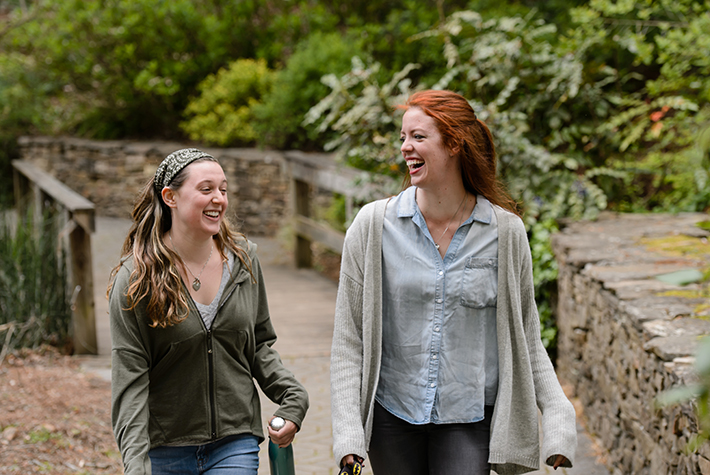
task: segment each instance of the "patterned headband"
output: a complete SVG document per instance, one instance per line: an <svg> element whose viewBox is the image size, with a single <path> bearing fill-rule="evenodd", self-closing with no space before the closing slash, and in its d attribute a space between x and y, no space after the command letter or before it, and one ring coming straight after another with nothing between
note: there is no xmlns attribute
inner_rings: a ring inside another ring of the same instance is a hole
<svg viewBox="0 0 710 475"><path fill-rule="evenodd" d="M163 188L168 186L175 176L182 170L190 164L195 161L202 158L213 158L212 156L200 150L193 148L177 150L166 157L157 168L154 178L154 186L159 195Z"/></svg>

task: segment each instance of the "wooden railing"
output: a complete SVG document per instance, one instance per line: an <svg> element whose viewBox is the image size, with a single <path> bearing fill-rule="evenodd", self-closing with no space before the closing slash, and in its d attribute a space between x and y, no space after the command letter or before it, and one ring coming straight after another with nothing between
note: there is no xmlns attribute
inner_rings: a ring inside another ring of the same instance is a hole
<svg viewBox="0 0 710 475"><path fill-rule="evenodd" d="M97 345L91 245L91 235L95 230L95 211L92 203L47 173L22 160L13 160L13 165L15 205L19 216L27 216L28 207L32 205L32 216L37 220L41 219L46 209L56 209L59 219L59 237L66 251L72 314L74 352L78 354L97 354Z"/></svg>
<svg viewBox="0 0 710 475"><path fill-rule="evenodd" d="M291 207L292 223L296 238L294 255L297 267L311 267L313 263L313 252L310 245L316 241L327 249L342 255L345 234L321 222L314 220L311 199L314 189L325 190L342 195L345 199L345 211L346 223L352 220L356 203L383 197L383 192L369 179L373 176L362 171L340 165L329 155L306 154L298 151L284 153L291 182Z"/></svg>

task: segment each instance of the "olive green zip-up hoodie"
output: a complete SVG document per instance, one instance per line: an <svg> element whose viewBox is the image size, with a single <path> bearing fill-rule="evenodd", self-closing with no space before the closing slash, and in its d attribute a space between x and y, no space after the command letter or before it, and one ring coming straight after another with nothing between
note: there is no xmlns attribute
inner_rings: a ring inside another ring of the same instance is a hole
<svg viewBox="0 0 710 475"><path fill-rule="evenodd" d="M133 311L128 309L125 293L133 267L132 259L125 260L117 275L109 296L112 346L112 420L115 437L122 455L125 474L151 474L148 450L163 445L201 445L235 434L252 434L264 441L259 396L253 380L258 383L265 395L280 406L276 414L301 426L308 407L307 391L283 365L277 352L272 347L277 337L270 320L262 272L253 243L248 248L256 283L238 259L220 302L218 311L211 329L207 329L193 301L189 299L190 314L181 323L165 328L152 328L145 312L146 302L140 302Z"/></svg>

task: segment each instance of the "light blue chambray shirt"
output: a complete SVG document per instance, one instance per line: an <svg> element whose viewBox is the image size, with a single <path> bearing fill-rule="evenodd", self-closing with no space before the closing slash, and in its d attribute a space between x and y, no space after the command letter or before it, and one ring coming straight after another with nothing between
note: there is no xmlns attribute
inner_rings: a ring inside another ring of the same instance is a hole
<svg viewBox="0 0 710 475"><path fill-rule="evenodd" d="M471 216L458 228L442 260L415 199L416 187L412 186L390 200L386 210L383 233L383 352L376 400L391 413L413 424L476 422L484 419L484 405L493 405L496 399L498 376L498 362L496 321L498 246L497 222L491 203L480 195Z"/></svg>

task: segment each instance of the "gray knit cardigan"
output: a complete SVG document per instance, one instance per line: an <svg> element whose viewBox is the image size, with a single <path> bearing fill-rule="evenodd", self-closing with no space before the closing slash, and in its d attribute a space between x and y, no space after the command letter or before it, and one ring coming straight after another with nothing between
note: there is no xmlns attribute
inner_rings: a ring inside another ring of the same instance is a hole
<svg viewBox="0 0 710 475"><path fill-rule="evenodd" d="M575 411L562 390L540 338L539 318L534 297L531 255L523 223L517 216L494 205L498 226L498 261L497 335L499 354L499 382L490 438L490 462L494 471L501 475L525 473L539 468L540 452L538 417L540 409L544 436L542 453L547 464L553 464L555 454L565 455L569 462L565 466L572 467L577 442L576 437ZM373 410L382 354L382 234L385 209L388 199L371 203L363 207L346 233L337 298L331 358L331 395L334 457L338 464L345 455L353 453L365 457L372 434Z"/></svg>

